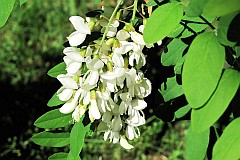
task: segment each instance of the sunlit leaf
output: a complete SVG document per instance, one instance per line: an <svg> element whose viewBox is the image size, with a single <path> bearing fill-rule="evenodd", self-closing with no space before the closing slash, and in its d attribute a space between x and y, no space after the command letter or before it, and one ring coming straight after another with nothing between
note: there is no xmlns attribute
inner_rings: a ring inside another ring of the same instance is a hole
<svg viewBox="0 0 240 160"><path fill-rule="evenodd" d="M191 109L190 105L185 105L187 106L182 107L175 112L175 117L177 118L181 118L187 114L190 110Z"/></svg>
<svg viewBox="0 0 240 160"><path fill-rule="evenodd" d="M13 9L15 2L15 0L0 0L0 27L4 26L8 19Z"/></svg>
<svg viewBox="0 0 240 160"><path fill-rule="evenodd" d="M206 154L207 149L208 147L209 139L210 129L208 129L200 133L197 133L193 132L191 127L190 126L186 135L186 160L203 160Z"/></svg>
<svg viewBox="0 0 240 160"><path fill-rule="evenodd" d="M186 15L190 17L197 17L202 14L204 6L207 4L205 3L209 0L191 0L189 3L189 4L186 10Z"/></svg>
<svg viewBox="0 0 240 160"><path fill-rule="evenodd" d="M213 93L217 85L222 72L223 67L225 59L225 51L224 47L219 44L216 37L214 33L204 32L196 37L191 44L189 49L186 55L186 58L183 66L182 81L183 89L187 100L192 108L198 108L204 105L208 100Z"/></svg>
<svg viewBox="0 0 240 160"><path fill-rule="evenodd" d="M66 68L66 64L63 62L60 63L52 68L52 69L49 70L47 74L52 77L55 78L60 74L66 74L67 73Z"/></svg>
<svg viewBox="0 0 240 160"><path fill-rule="evenodd" d="M21 6L29 0L19 0L20 2L20 6Z"/></svg>
<svg viewBox="0 0 240 160"><path fill-rule="evenodd" d="M169 66L174 65L182 58L183 52L187 46L185 43L184 43L179 39L174 39L174 40L170 42L170 44L166 47L168 47L168 51L167 53L163 53L161 57L161 61L164 66Z"/></svg>
<svg viewBox="0 0 240 160"><path fill-rule="evenodd" d="M232 42L227 39L227 35L229 27L230 24L233 19L233 18L238 14L234 13L226 16L221 17L220 20L219 25L218 23L217 35L218 41L222 44L227 46L231 46L231 47L235 45L236 43L237 42Z"/></svg>
<svg viewBox="0 0 240 160"><path fill-rule="evenodd" d="M55 93L48 102L47 105L47 106L51 107L60 105L66 102L62 101L61 101L57 95L57 93Z"/></svg>
<svg viewBox="0 0 240 160"><path fill-rule="evenodd" d="M158 4L155 2L156 0L151 0L145 5L148 6L156 6ZM157 0L159 2L159 3L163 1L161 0Z"/></svg>
<svg viewBox="0 0 240 160"><path fill-rule="evenodd" d="M194 32L197 33L202 31L208 27L208 23L207 25L206 22L199 17L189 17L185 15L184 15L182 19L184 21L181 23L184 23L186 26L182 26L184 24L179 24L168 36L168 37L172 37L185 38L194 35ZM206 15L202 15L209 23L213 23L211 22L215 19L214 18L205 16ZM189 27L190 28L186 28L187 25L187 27ZM191 30L188 29L191 28Z"/></svg>
<svg viewBox="0 0 240 160"><path fill-rule="evenodd" d="M191 120L192 128L195 132L200 132L205 130L209 128L217 121L227 108L228 106L238 89L240 80L239 78L239 74L237 71L230 69L226 69L223 74L216 90L208 102L201 108L197 110L192 110Z"/></svg>
<svg viewBox="0 0 240 160"><path fill-rule="evenodd" d="M56 153L52 155L47 159L49 160L67 160L68 153L60 152L58 153Z"/></svg>
<svg viewBox="0 0 240 160"><path fill-rule="evenodd" d="M224 129L223 133L219 139L218 139L213 148L213 159L216 160L239 160L240 158L240 151L239 153L240 147L240 125L240 118L238 118L234 120Z"/></svg>
<svg viewBox="0 0 240 160"><path fill-rule="evenodd" d="M219 17L222 16L238 11L240 11L240 0L208 0L208 1L204 7L203 9L203 13L210 16L215 16Z"/></svg>
<svg viewBox="0 0 240 160"><path fill-rule="evenodd" d="M176 77L171 77L173 78L168 78L166 84L167 88L165 90L164 85L163 83L161 86L161 90L158 91L162 94L162 95L164 99L165 103L166 102L174 98L178 97L183 94L182 86L180 84L179 86L176 80Z"/></svg>
<svg viewBox="0 0 240 160"><path fill-rule="evenodd" d="M55 110L50 111L46 113L37 119L34 123L34 125L40 128L56 128L63 127L69 125L71 120L72 120L72 115L70 114L64 114L59 111L59 109L55 109Z"/></svg>
<svg viewBox="0 0 240 160"><path fill-rule="evenodd" d="M168 34L174 30L181 20L183 15L183 11L181 6L180 3L168 3L158 7L153 13L148 20L146 24L146 26L143 33L144 41L147 43L154 43L165 38Z"/></svg>
<svg viewBox="0 0 240 160"><path fill-rule="evenodd" d="M101 2L103 0L93 0L94 3L97 4Z"/></svg>
<svg viewBox="0 0 240 160"><path fill-rule="evenodd" d="M58 147L62 147L68 145L69 143L69 139L70 135L68 132L58 133L44 132L46 131L39 133L35 135L32 137L32 141L37 144L43 146Z"/></svg>

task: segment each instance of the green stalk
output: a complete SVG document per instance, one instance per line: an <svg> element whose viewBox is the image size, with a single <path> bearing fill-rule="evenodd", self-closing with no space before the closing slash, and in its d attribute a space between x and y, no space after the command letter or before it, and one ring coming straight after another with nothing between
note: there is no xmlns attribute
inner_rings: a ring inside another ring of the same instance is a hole
<svg viewBox="0 0 240 160"><path fill-rule="evenodd" d="M111 24L113 20L114 19L117 12L123 0L120 0L116 7L115 8L110 18L107 26L105 31L104 32L103 36L101 40L99 49L98 52L100 50L103 44L109 30Z"/></svg>
<svg viewBox="0 0 240 160"><path fill-rule="evenodd" d="M131 21L131 25L133 26L134 25L134 21L136 16L137 8L138 0L134 0L133 8L134 6L133 11L133 13Z"/></svg>

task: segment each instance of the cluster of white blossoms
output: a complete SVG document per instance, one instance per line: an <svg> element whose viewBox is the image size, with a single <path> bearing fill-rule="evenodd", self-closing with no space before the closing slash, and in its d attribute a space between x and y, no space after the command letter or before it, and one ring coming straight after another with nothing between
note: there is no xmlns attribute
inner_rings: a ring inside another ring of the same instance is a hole
<svg viewBox="0 0 240 160"><path fill-rule="evenodd" d="M144 75L140 68L146 64L145 56L142 52L144 47L152 47L153 45L149 45L144 42L142 33L145 26L141 25L138 32L129 24L126 23L122 30L116 30L119 25L119 20L114 20L109 27L105 40L101 44L101 39L93 41L86 46L76 47L83 43L87 35L91 35L91 31L95 27L100 26L103 33L106 28L96 21L94 22L88 16L86 20L78 16L72 16L69 19L76 30L68 38L70 47L65 48L63 52L65 55L63 59L66 64L66 69L67 73L58 75L57 79L61 82L62 86L57 93L60 100L65 101L65 104L60 108L60 112L66 114L72 113L73 120L78 122L83 115L88 112L88 115L91 121L99 120L98 130L104 133L104 140L114 143L120 142L121 146L127 149L134 148L127 141L140 137L139 126L145 124L145 117L142 110L147 107L147 103L143 99L151 93L151 83Z"/></svg>

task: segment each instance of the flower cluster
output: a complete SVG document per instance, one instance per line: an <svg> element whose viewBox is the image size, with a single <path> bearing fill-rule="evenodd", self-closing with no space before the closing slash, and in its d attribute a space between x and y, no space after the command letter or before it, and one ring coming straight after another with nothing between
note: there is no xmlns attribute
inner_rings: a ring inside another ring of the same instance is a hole
<svg viewBox="0 0 240 160"><path fill-rule="evenodd" d="M88 112L89 119L93 122L95 120L99 120L98 130L104 133L104 140L114 143L120 142L121 146L127 149L134 148L128 143L127 139L130 140L140 137L139 126L145 124L145 118L142 110L147 107L147 103L143 99L151 93L151 83L144 75L140 68L146 64L145 56L142 52L144 47L152 47L152 44L146 44L143 39L142 33L144 28L144 24L139 27L139 31L135 31L134 27L127 23L118 31L119 21L115 20L107 27L87 16L86 20L78 16L71 16L70 20L76 30L68 38L70 47L65 48L63 52L65 55L63 59L66 64L66 68L67 74L61 74L56 77L61 82L62 86L57 92L60 100L65 101L65 104L60 108L60 112L66 114L72 113L73 120L78 122L83 115ZM91 42L86 46L81 45L85 40L87 35L91 35L91 32L96 28L100 28L102 32L106 31L106 38L102 39L98 39Z"/></svg>

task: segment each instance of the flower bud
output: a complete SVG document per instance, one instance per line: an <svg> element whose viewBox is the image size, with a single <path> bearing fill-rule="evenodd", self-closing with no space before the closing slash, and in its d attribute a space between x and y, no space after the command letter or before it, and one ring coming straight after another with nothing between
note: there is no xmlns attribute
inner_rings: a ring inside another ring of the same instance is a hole
<svg viewBox="0 0 240 160"><path fill-rule="evenodd" d="M92 100L96 100L96 90L94 89L93 88L90 92L90 99Z"/></svg>
<svg viewBox="0 0 240 160"><path fill-rule="evenodd" d="M108 60L107 65L108 71L113 72L113 67L111 62L109 61Z"/></svg>
<svg viewBox="0 0 240 160"><path fill-rule="evenodd" d="M128 32L134 32L135 30L133 26L129 23L126 23L123 29L127 31Z"/></svg>
<svg viewBox="0 0 240 160"><path fill-rule="evenodd" d="M106 42L106 43L108 46L112 46L113 45L115 40L113 39L115 38L109 38Z"/></svg>
<svg viewBox="0 0 240 160"><path fill-rule="evenodd" d="M86 53L86 49L81 49L79 52L79 54L83 57L84 57Z"/></svg>
<svg viewBox="0 0 240 160"><path fill-rule="evenodd" d="M115 38L113 45L114 48L119 48L120 46L120 42L116 39Z"/></svg>

